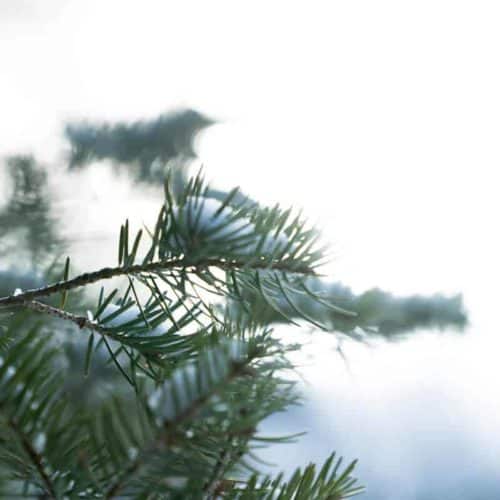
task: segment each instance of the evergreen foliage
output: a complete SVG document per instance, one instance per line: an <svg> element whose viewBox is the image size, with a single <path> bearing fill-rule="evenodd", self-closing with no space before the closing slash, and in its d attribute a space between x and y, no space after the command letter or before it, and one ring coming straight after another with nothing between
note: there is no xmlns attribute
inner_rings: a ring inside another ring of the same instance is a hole
<svg viewBox="0 0 500 500"><path fill-rule="evenodd" d="M468 322L463 306L461 295L447 296L436 294L429 296L414 295L405 297L398 297L377 288L372 289L357 295L349 288L339 283L331 283L321 278L310 277L301 284L302 294L296 297L294 305L284 295L278 302L278 307L271 307L248 287L245 288L245 297L254 317L264 324L274 324L286 322L293 318L305 315L319 321L329 329L359 338L366 338L366 332L371 338L378 337L389 339L401 339L420 329L443 330L453 328L457 331L462 331ZM237 301L229 301L225 306L233 316L238 317L241 312L241 303Z"/></svg>
<svg viewBox="0 0 500 500"><path fill-rule="evenodd" d="M8 311L0 376L4 430L2 453L5 494L57 498L73 497L88 498L254 498L277 493L282 498L309 498L313 490L322 498L352 493L353 480L345 481L347 475L327 474L327 469L316 479L312 467L296 474L289 483L250 475L244 456L263 438L258 431L259 421L297 401L292 382L283 377L290 366L286 358L287 347L273 338L271 329L252 323L251 316L239 322L214 305L223 297L239 300L239 283L248 282L271 304L276 280L285 282L290 294L296 293L304 276L313 275L322 255L314 246L317 234L289 211L226 208L232 196L202 214L208 188L199 175L191 181L178 199L173 199L167 179L166 201L159 214L158 221L142 245L142 231L132 238L127 222L121 227L118 252L118 265L71 278L66 264L61 281L0 298L0 307ZM63 323L71 325L70 335L86 338L81 376L108 366L122 379L121 391L112 390L84 403L74 398L75 387L64 382L71 371L79 368L58 351L55 332ZM65 310L63 296L59 305L43 300L118 276L127 276L130 284L121 297L118 289L102 290L95 306L89 312ZM32 323L19 311L21 307L47 316L52 321Z"/></svg>
<svg viewBox="0 0 500 500"><path fill-rule="evenodd" d="M20 258L19 251L28 253L32 266L39 265L45 256L54 254L62 251L62 243L57 236L56 222L50 211L51 203L47 180L47 172L42 165L38 164L33 156L15 156L8 159L6 163L12 186L5 206L0 213L0 227L2 228L0 244L0 255L5 260L17 252L16 261ZM40 238L40 234L45 234L46 238Z"/></svg>
<svg viewBox="0 0 500 500"><path fill-rule="evenodd" d="M345 464L333 454L318 471L313 464L298 470L290 478L261 476L249 459L262 444L285 443L297 436L267 437L260 434L259 424L267 417L299 402L287 353L300 347L276 339L270 326L274 321L308 326L357 338L363 332L393 336L423 326L462 326L465 321L460 299L443 297L398 299L376 290L358 297L339 285L327 285L316 276L325 256L317 233L298 212L278 206L265 208L236 190L224 194L211 188L200 175L189 179L171 174L165 178L164 203L159 209L156 225L133 234L127 220L119 230L116 265L83 274L74 273L69 260L52 262L60 239L50 213L50 198L45 194L43 169L30 157L17 157L8 163L14 183L13 194L0 214L2 244L26 229L29 238L22 244L33 251L31 274L12 266L0 270L0 486L1 498L29 498L248 499L341 500L362 492L353 474L355 463ZM66 128L73 149L72 166L103 157L142 165L138 179L157 182L150 168L156 160L164 165L178 152L170 114L149 123L97 127L84 125ZM83 295L82 291L95 284L101 285L99 296ZM126 278L127 287L119 287L116 278ZM181 136L193 128L192 123L181 129Z"/></svg>
<svg viewBox="0 0 500 500"><path fill-rule="evenodd" d="M194 141L199 132L213 124L212 120L196 111L188 109L163 114L157 118L147 121L138 121L131 123L123 122L115 124L82 122L66 124L65 133L71 147L69 167L76 168L81 167L95 160L110 160L117 163L135 167L135 176L137 180L151 183L158 182L163 182L165 173L164 166L168 161L181 157L186 159L195 157Z"/></svg>

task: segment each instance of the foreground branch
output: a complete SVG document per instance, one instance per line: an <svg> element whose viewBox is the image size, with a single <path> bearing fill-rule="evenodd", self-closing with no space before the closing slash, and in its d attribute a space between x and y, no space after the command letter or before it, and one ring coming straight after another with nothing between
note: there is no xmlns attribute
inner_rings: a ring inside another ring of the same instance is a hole
<svg viewBox="0 0 500 500"><path fill-rule="evenodd" d="M240 363L233 363L229 372L226 377L217 384L206 394L193 400L189 406L175 417L173 421L164 421L160 431L153 443L147 448L138 454L136 458L128 465L123 474L112 484L104 495L104 499L114 499L126 486L147 464L153 454L160 452L170 445L177 429L188 421L192 419L207 405L209 401L225 387L237 378L244 376L254 376L255 374L250 366L251 362L255 359L256 355L249 355L245 361ZM203 490L208 494L212 492L212 489L216 488L231 456L227 451L223 450L216 465L214 473L210 480L204 485Z"/></svg>
<svg viewBox="0 0 500 500"><path fill-rule="evenodd" d="M21 443L22 447L28 456L38 473L44 485L47 494L53 499L57 498L54 486L42 462L42 458L36 450L26 435L16 422L12 418L8 420L8 424L11 429L16 435Z"/></svg>
<svg viewBox="0 0 500 500"><path fill-rule="evenodd" d="M29 290L18 294L0 298L0 307L21 305L27 301L81 287L104 280L126 275L161 272L175 269L196 270L208 267L217 267L224 270L248 269L257 270L271 270L300 273L307 275L315 275L313 268L303 264L299 265L283 261L270 262L266 260L251 261L247 262L236 260L228 260L221 258L209 258L194 260L183 257L164 261L160 261L123 267L105 268L89 273L85 273L67 281L61 281L49 286Z"/></svg>
<svg viewBox="0 0 500 500"><path fill-rule="evenodd" d="M75 323L81 330L85 328L96 332L100 334L112 338L116 338L110 330L87 318L86 317L73 314L47 304L36 301L24 301L22 305L32 310L68 321Z"/></svg>

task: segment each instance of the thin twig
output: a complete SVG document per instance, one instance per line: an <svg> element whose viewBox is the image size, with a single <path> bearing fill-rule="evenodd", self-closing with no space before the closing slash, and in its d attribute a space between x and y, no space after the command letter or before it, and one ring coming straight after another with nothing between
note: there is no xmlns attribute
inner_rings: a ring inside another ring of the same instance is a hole
<svg viewBox="0 0 500 500"><path fill-rule="evenodd" d="M12 429L19 439L23 448L29 457L39 474L50 498L57 498L55 490L51 480L44 468L40 454L35 449L30 441L22 430L11 417L8 421L8 426Z"/></svg>
<svg viewBox="0 0 500 500"><path fill-rule="evenodd" d="M236 463L243 456L245 447L249 440L250 436L245 437L244 443L239 443L239 449L234 450L234 446L233 437L229 436L228 439L228 447L221 450L213 471L211 478L206 482L203 488L204 496L204 500L215 500L220 497L221 498L224 491L228 486L232 487L234 481L224 479L224 476L232 464Z"/></svg>
<svg viewBox="0 0 500 500"><path fill-rule="evenodd" d="M214 469L212 476L205 484L203 488L205 495L205 500L210 500L216 492L220 481L228 465L231 456L230 452L227 448L223 448L220 452L216 463ZM229 447L233 444L229 443Z"/></svg>
<svg viewBox="0 0 500 500"><path fill-rule="evenodd" d="M114 482L104 495L104 498L109 500L115 497L123 488L132 475L138 472L147 462L147 458L151 457L154 453L162 449L172 436L173 431L182 424L196 415L211 398L220 391L221 387L225 386L237 377L253 374L249 366L248 366L255 357L249 356L244 363L233 364L232 369L224 380L218 384L207 394L193 401L191 405L182 412L172 421L167 423L163 426L161 431L151 446L139 453L135 459L131 462L122 476Z"/></svg>
<svg viewBox="0 0 500 500"><path fill-rule="evenodd" d="M231 455L227 449L223 449L220 453L211 478L203 487L205 494L204 498L207 500L211 499L217 490L220 481L231 459Z"/></svg>
<svg viewBox="0 0 500 500"><path fill-rule="evenodd" d="M115 497L120 492L132 475L136 473L144 463L142 459L138 457L130 464L124 472L124 474L119 479L115 481L105 494L104 498L109 500Z"/></svg>
<svg viewBox="0 0 500 500"><path fill-rule="evenodd" d="M67 281L63 281L41 288L28 290L22 293L0 298L0 306L6 306L21 305L23 302L88 285L103 280L126 275L160 272L178 268L195 270L207 267L217 267L227 270L242 269L286 271L310 275L315 275L314 269L306 265L291 265L285 261L270 262L265 260L251 263L237 260L229 260L214 258L199 259L195 261L187 258L177 258L169 260L113 268L107 267L91 273L85 273Z"/></svg>
<svg viewBox="0 0 500 500"><path fill-rule="evenodd" d="M76 315L50 305L37 301L31 300L33 301L25 301L21 304L32 310L75 323L80 329L86 328L108 337L115 338L115 336L112 331L83 316Z"/></svg>

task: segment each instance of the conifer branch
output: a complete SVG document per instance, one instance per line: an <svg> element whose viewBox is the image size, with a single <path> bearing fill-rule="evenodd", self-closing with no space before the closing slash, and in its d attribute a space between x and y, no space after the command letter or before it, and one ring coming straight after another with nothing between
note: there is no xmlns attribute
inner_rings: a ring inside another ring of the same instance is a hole
<svg viewBox="0 0 500 500"><path fill-rule="evenodd" d="M231 457L230 453L227 448L224 448L219 454L212 476L208 482L204 485L205 499L210 500L216 492L220 481L229 463Z"/></svg>
<svg viewBox="0 0 500 500"><path fill-rule="evenodd" d="M231 464L239 460L243 454L243 448L241 448L235 453L231 453L232 441L232 437L230 437L228 441L228 448L224 448L220 452L211 477L205 484L203 488L205 500L216 500L220 492L221 494L228 481L231 485L233 482L224 480L224 476ZM245 442L249 442L247 438Z"/></svg>
<svg viewBox="0 0 500 500"><path fill-rule="evenodd" d="M218 393L222 387L224 387L238 377L244 375L254 375L248 364L254 359L250 357L243 363L231 363L231 369L227 377L214 386L213 389L206 394L193 401L192 404L183 411L171 422L166 427L167 431L171 431L186 421L194 417L214 395Z"/></svg>
<svg viewBox="0 0 500 500"><path fill-rule="evenodd" d="M126 483L142 466L144 464L143 455L137 457L127 468L124 473L119 479L115 481L104 495L104 499L110 500L117 496L126 484Z"/></svg>
<svg viewBox="0 0 500 500"><path fill-rule="evenodd" d="M148 458L155 453L163 450L167 446L172 443L173 434L176 428L192 418L205 406L207 402L223 388L236 378L243 376L253 376L253 371L249 366L256 356L250 354L244 362L232 362L230 371L225 378L215 385L209 392L198 398L193 400L191 404L171 421L165 422L154 442L147 448L139 453L126 469L125 473L113 483L104 495L104 498L110 500L115 497L125 486L132 476L140 471L147 463ZM216 488L220 480L220 473L226 469L230 458L230 454L227 450L223 450L217 462L212 478L205 484L204 489L208 493L209 489Z"/></svg>
<svg viewBox="0 0 500 500"><path fill-rule="evenodd" d="M47 492L50 496L50 498L57 499L55 489L49 476L44 467L40 454L37 452L28 438L22 430L17 424L13 418L8 418L8 424L9 426L19 439L24 450L32 462L41 478Z"/></svg>
<svg viewBox="0 0 500 500"><path fill-rule="evenodd" d="M107 267L91 273L85 273L66 281L60 281L51 285L0 298L0 307L21 305L26 301L30 301L37 298L67 291L104 280L126 275L133 275L160 272L176 269L191 270L195 271L209 267L217 267L224 270L248 269L257 270L272 270L311 275L315 275L314 269L306 265L290 264L285 261L269 262L268 258L255 262L245 262L240 260L217 258L207 258L194 260L185 257L166 260L113 268Z"/></svg>
<svg viewBox="0 0 500 500"><path fill-rule="evenodd" d="M50 305L37 301L24 301L22 305L32 310L68 321L75 323L81 330L85 328L96 332L102 335L115 339L116 336L108 329L103 327L97 323L83 316L76 315Z"/></svg>

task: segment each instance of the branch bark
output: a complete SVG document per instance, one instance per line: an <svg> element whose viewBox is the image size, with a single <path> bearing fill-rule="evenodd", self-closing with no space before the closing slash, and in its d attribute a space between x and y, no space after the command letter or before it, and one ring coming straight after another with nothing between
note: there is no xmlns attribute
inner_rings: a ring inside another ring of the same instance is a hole
<svg viewBox="0 0 500 500"><path fill-rule="evenodd" d="M44 467L42 461L40 454L35 449L30 441L22 430L11 417L8 421L9 426L19 439L24 450L27 454L35 467L50 498L55 499L57 498L55 490L51 480Z"/></svg>
<svg viewBox="0 0 500 500"><path fill-rule="evenodd" d="M94 272L82 274L72 279L60 282L41 288L28 290L18 294L0 298L0 307L20 305L27 301L31 301L37 298L59 293L84 286L104 280L120 276L150 273L154 273L176 269L184 269L189 272L191 270L195 271L207 267L216 267L226 270L248 269L259 270L271 270L293 272L309 275L315 275L314 269L306 265L291 264L285 261L270 262L266 260L251 262L210 258L195 260L184 258L176 258L165 261L159 261L122 267L118 266L114 268L106 267Z"/></svg>

